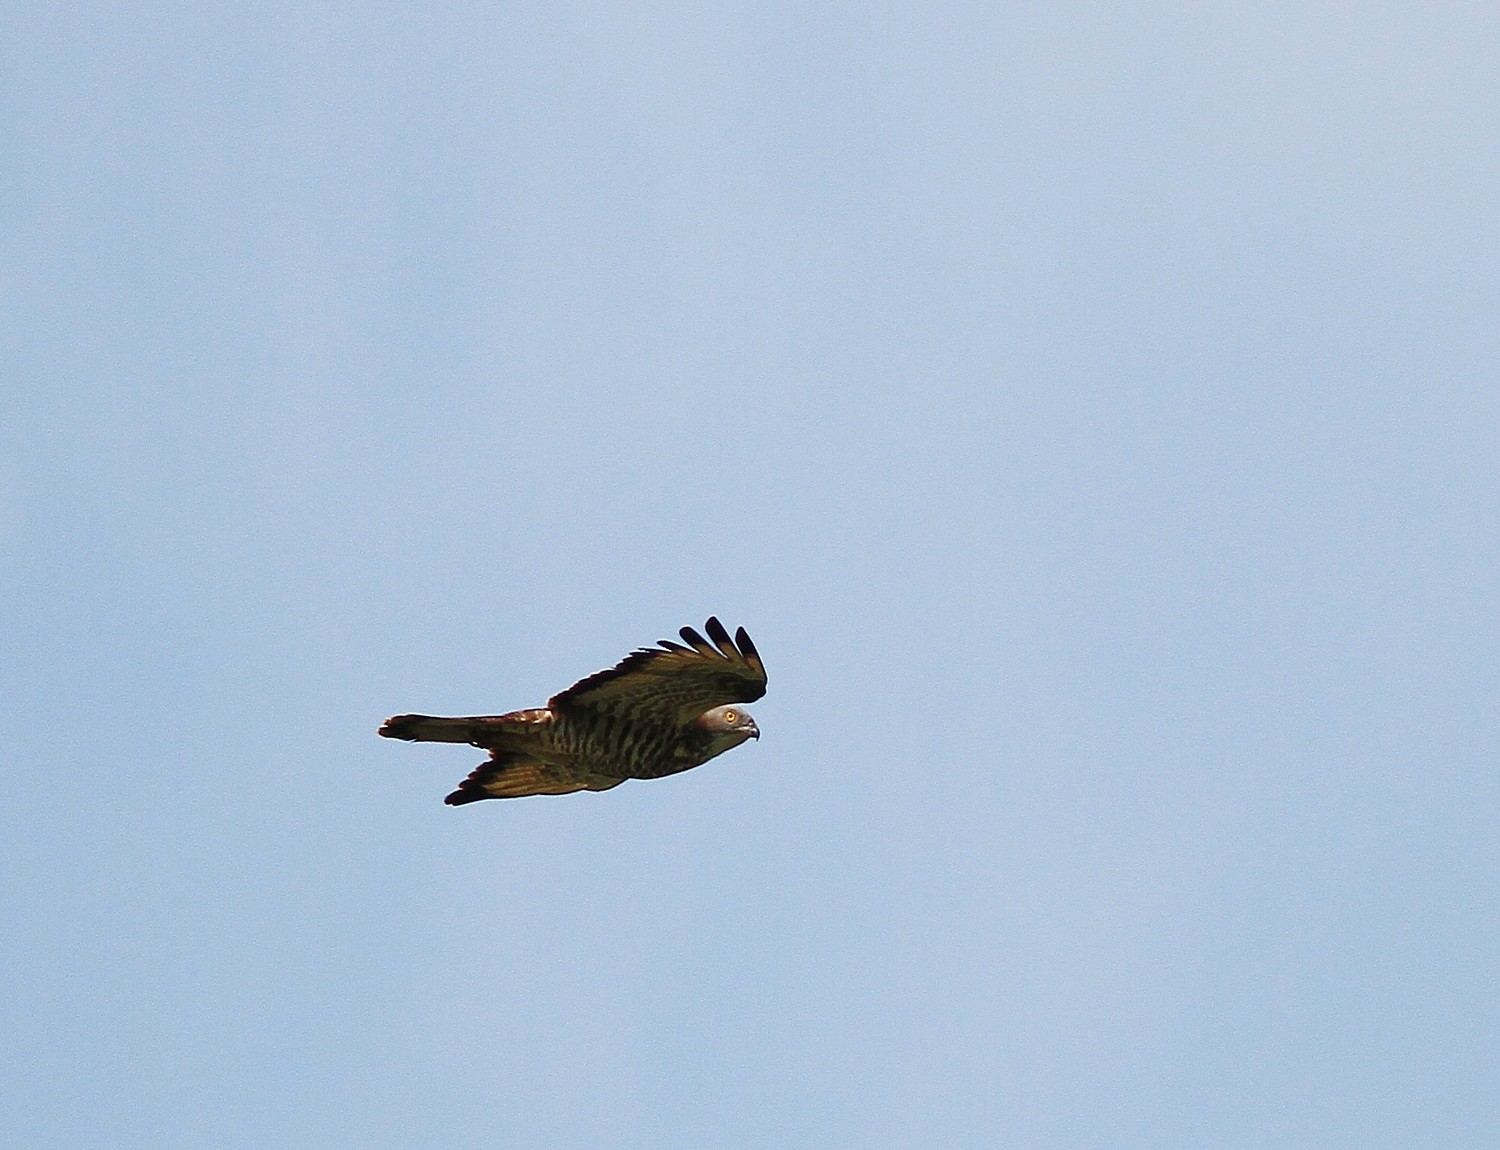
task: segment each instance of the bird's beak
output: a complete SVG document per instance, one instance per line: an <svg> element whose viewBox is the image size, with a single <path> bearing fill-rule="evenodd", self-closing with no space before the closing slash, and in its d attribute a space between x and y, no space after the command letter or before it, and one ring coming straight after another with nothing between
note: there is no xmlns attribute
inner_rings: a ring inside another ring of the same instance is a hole
<svg viewBox="0 0 1500 1150"><path fill-rule="evenodd" d="M758 741L760 734L758 727L752 720L750 727L750 733L751 737Z"/></svg>

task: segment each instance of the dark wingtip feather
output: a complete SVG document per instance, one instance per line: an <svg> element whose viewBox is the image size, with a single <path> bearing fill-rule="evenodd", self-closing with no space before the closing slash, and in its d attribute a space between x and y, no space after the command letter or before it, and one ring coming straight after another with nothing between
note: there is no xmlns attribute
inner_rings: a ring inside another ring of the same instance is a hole
<svg viewBox="0 0 1500 1150"><path fill-rule="evenodd" d="M690 627L682 627L679 633L683 640L700 653L712 653L713 649L702 636L694 629Z"/></svg>
<svg viewBox="0 0 1500 1150"><path fill-rule="evenodd" d="M716 616L712 616L706 621L705 628L709 637L722 653L727 657L732 657L736 652L727 630Z"/></svg>
<svg viewBox="0 0 1500 1150"><path fill-rule="evenodd" d="M495 772L495 761L493 757L490 761L479 766L467 777L459 783L455 790L446 796L444 800L445 805L458 806L497 797L484 784Z"/></svg>
<svg viewBox="0 0 1500 1150"><path fill-rule="evenodd" d="M742 654L749 661L759 661L759 655L745 628L740 626L735 633L735 643Z"/></svg>

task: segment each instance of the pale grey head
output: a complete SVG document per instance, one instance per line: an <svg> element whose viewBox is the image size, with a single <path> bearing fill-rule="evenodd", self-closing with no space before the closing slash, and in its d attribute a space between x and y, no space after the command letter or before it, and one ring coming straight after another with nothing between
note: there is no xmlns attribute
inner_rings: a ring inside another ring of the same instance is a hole
<svg viewBox="0 0 1500 1150"><path fill-rule="evenodd" d="M753 718L738 704L730 704L711 709L700 715L693 724L707 736L712 755L718 755L752 738L759 739L759 730Z"/></svg>

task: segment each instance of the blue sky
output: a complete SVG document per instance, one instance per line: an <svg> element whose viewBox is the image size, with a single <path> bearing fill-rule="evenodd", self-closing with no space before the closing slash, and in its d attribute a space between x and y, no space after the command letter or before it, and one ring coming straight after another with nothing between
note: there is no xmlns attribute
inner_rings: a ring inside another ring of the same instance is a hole
<svg viewBox="0 0 1500 1150"><path fill-rule="evenodd" d="M1039 1147L1492 1146L1500 1136L1500 784L1495 767L1500 388L1497 12L1484 5L396 5L21 5L0 18L1 232L0 687L12 717L0 738L0 1137L25 1147ZM477 753L375 738L392 712L489 713L526 705L711 612L753 634L771 674L758 741L691 773L599 794L443 807Z"/></svg>

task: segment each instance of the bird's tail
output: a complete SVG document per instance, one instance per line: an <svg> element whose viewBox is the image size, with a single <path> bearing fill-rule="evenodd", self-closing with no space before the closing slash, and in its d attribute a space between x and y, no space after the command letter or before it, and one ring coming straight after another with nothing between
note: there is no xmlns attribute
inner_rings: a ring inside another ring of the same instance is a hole
<svg viewBox="0 0 1500 1150"><path fill-rule="evenodd" d="M393 716L383 724L378 733L385 737L410 741L426 741L486 745L494 739L503 725L502 720L514 721L512 716L439 717L415 714Z"/></svg>

